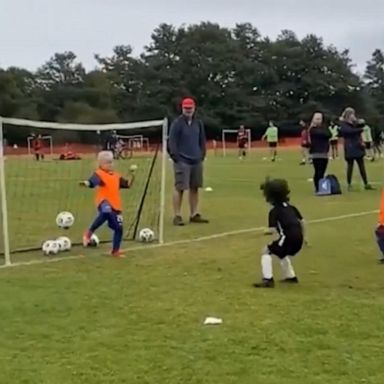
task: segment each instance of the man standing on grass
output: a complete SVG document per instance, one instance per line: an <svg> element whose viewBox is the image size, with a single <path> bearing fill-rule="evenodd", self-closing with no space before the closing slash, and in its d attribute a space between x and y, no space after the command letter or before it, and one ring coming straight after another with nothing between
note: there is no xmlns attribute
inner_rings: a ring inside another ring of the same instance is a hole
<svg viewBox="0 0 384 384"><path fill-rule="evenodd" d="M275 162L277 155L278 135L278 129L271 120L267 129L262 138L262 140L266 140L270 149L270 154L272 163L273 162Z"/></svg>
<svg viewBox="0 0 384 384"><path fill-rule="evenodd" d="M185 191L189 190L190 220L191 223L208 223L208 220L204 219L198 211L198 206L199 190L203 185L203 164L206 154L206 139L204 127L202 121L196 118L195 114L196 108L194 100L190 98L187 98L182 101L182 115L173 122L170 129L168 148L170 156L174 163L175 181L175 189L173 199L174 216L173 223L176 226L183 226L184 222L181 215L182 200Z"/></svg>

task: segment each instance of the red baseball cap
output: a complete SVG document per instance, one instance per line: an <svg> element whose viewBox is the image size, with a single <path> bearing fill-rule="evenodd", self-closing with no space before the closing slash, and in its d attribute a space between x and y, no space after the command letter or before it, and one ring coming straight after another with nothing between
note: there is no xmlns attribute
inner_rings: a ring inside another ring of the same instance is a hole
<svg viewBox="0 0 384 384"><path fill-rule="evenodd" d="M195 101L191 98L184 98L182 101L182 108L194 108L196 105Z"/></svg>

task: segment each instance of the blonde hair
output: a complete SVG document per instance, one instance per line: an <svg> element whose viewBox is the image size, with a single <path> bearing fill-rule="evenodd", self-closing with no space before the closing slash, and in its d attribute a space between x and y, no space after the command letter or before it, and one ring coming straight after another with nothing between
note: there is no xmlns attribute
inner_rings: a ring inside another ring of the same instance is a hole
<svg viewBox="0 0 384 384"><path fill-rule="evenodd" d="M347 107L343 112L340 118L340 121L349 121L351 116L354 115L355 115L355 110L352 108L351 107Z"/></svg>
<svg viewBox="0 0 384 384"><path fill-rule="evenodd" d="M113 161L113 153L110 151L102 151L98 153L97 160L99 164L104 163L112 163Z"/></svg>

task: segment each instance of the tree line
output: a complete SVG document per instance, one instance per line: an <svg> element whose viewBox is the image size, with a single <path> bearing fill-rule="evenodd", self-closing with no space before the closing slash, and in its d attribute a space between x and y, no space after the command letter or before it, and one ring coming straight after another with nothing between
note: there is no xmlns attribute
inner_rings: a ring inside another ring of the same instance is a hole
<svg viewBox="0 0 384 384"><path fill-rule="evenodd" d="M293 31L283 30L275 40L262 36L254 26L248 23L240 24L231 29L207 22L202 24L176 27L164 23L153 31L150 42L139 57L133 55L131 45L117 45L110 56L95 55L96 69L87 71L73 52L55 53L52 58L35 71L14 67L0 69L0 115L38 120L79 123L108 123L158 119L165 116L172 117L177 113L181 97L192 96L197 100L200 116L204 120L209 136L216 137L223 128L236 128L240 123L252 128L256 136L270 119L283 127L286 134L293 133L299 119L306 118L316 110L322 111L330 119L335 119L346 106L352 106L375 127L384 127L384 56L380 48L374 51L363 76L356 75L348 50L340 51L334 45L326 46L321 37L310 34L300 40Z"/></svg>

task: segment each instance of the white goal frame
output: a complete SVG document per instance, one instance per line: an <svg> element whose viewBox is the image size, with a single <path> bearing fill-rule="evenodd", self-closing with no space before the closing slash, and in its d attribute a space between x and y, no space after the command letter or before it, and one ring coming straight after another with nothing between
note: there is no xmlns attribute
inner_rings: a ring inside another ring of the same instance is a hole
<svg viewBox="0 0 384 384"><path fill-rule="evenodd" d="M142 135L117 135L117 139L125 141L128 143L128 148L133 151L138 149L142 151L145 149L146 152L150 152L150 146L149 139L146 137ZM140 144L139 147L136 147L132 144L137 142Z"/></svg>
<svg viewBox="0 0 384 384"><path fill-rule="evenodd" d="M53 140L52 136L46 135L41 137L42 140L46 140L49 141L50 155L52 155L54 154L53 145ZM31 155L32 153L32 141L37 138L38 138L38 136L32 137L34 136L29 136L27 139L28 155Z"/></svg>
<svg viewBox="0 0 384 384"><path fill-rule="evenodd" d="M238 134L239 131L237 130L225 129L223 130L222 131L222 142L223 156L226 156L227 152L226 143L226 139L225 141L226 134ZM245 132L247 133L248 143L248 150L252 149L251 148L252 141L251 136L251 131L250 129L246 129Z"/></svg>
<svg viewBox="0 0 384 384"><path fill-rule="evenodd" d="M157 237L159 244L164 244L165 200L166 184L167 156L168 119L146 121L142 122L109 124L78 124L37 121L13 118L0 117L0 201L2 213L2 229L5 266L12 266L10 246L8 211L7 190L6 186L5 171L4 136L3 124L39 129L50 129L63 130L105 132L123 130L134 130L155 127L162 127L161 148L161 177L159 193L160 193L159 216L158 235Z"/></svg>

